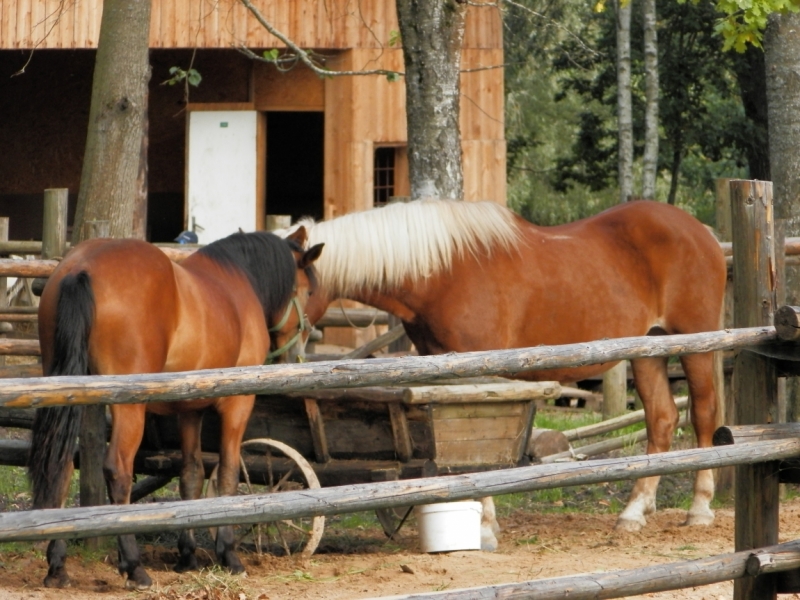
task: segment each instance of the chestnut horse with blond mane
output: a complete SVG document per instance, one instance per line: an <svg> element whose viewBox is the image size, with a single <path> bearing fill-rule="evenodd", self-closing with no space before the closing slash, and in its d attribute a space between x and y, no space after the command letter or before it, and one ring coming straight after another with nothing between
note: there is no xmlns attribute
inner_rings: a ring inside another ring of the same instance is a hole
<svg viewBox="0 0 800 600"><path fill-rule="evenodd" d="M185 371L261 364L280 349L303 347L302 333L307 333L303 308L317 285L313 265L322 248L318 245L304 251L305 231L300 228L288 241L266 232L238 233L205 246L178 263L172 262L160 249L144 241L128 239L92 239L75 246L58 265L44 289L39 308L39 331L44 375L117 375ZM146 411L162 415L177 414L183 460L180 478L180 492L182 499L198 499L205 479L200 442L202 411L211 406L220 416L219 490L225 495L235 495L239 479L240 446L254 403L254 394L144 404L115 404L110 407L112 426L103 468L111 504L129 504L134 472L134 458L143 437ZM29 468L35 508L60 508L66 500L73 468L73 456L80 427L82 406L73 405L38 409L34 420ZM134 535L119 536L119 572L127 576L126 588L146 589L153 583L141 563ZM49 587L64 587L70 583L65 565L66 541L53 539L47 549L48 572L44 584ZM220 563L235 574L245 570L236 553L232 526L218 528L215 550ZM180 534L177 572L198 568L193 532L186 530Z"/></svg>
<svg viewBox="0 0 800 600"><path fill-rule="evenodd" d="M535 226L496 203L422 200L395 204L316 223L302 219L311 244L326 243L326 251L317 264L321 286L306 308L311 323L318 321L331 299L348 298L382 309L400 318L408 335L421 355L576 343L630 336L697 333L719 329L726 279L726 265L720 245L704 225L683 210L670 205L649 201L631 201L577 222L551 227ZM635 384L645 409L649 454L668 451L679 415L669 386L666 357L631 360ZM711 353L681 356L691 399L691 419L699 447L711 447L717 406ZM638 480L616 528L635 532L646 524L645 515L655 510L658 476ZM715 489L711 470L697 472L687 524L710 524L714 518L710 505ZM526 372L516 377L532 380L575 381L598 375L614 365L607 363L576 368Z"/></svg>

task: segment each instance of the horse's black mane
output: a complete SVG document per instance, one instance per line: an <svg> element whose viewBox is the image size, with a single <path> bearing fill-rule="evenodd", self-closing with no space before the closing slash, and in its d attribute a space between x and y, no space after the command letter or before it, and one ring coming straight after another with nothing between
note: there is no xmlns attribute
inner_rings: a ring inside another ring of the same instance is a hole
<svg viewBox="0 0 800 600"><path fill-rule="evenodd" d="M284 307L290 299L294 291L296 264L291 250L300 250L299 246L290 241L267 232L253 232L251 233L235 233L201 248L199 252L223 265L241 270L246 274L264 309L265 318Z"/></svg>

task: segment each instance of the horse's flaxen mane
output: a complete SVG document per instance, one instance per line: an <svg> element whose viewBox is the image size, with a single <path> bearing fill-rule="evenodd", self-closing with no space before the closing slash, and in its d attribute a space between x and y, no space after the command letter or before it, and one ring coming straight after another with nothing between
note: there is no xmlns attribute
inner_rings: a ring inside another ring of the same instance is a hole
<svg viewBox="0 0 800 600"><path fill-rule="evenodd" d="M268 232L253 232L251 233L235 233L201 248L198 252L206 255L223 265L240 270L246 274L262 305L266 317L282 309L291 298L296 276L296 266L290 246L291 242Z"/></svg>
<svg viewBox="0 0 800 600"><path fill-rule="evenodd" d="M310 219L301 220L298 224L307 227L309 247L319 243L325 243L325 249L316 264L322 286L334 296L344 297L360 289L388 290L399 285L406 279L424 278L450 268L454 256L463 256L465 252L489 254L497 245L508 252L519 242L519 231L512 212L496 203L441 200L418 200L405 203L393 203L381 208L346 215L327 221L315 222Z"/></svg>

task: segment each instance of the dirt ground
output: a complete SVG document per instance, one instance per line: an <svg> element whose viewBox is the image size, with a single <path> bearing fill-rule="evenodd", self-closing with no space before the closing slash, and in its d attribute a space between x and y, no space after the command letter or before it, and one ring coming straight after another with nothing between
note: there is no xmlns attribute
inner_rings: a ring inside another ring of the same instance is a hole
<svg viewBox="0 0 800 600"><path fill-rule="evenodd" d="M127 592L114 567L115 551L91 557L74 551L70 563L73 586L63 591L41 588L46 566L40 549L0 555L0 598L15 600L96 600L114 598L213 600L315 599L320 600L368 598L497 584L583 573L616 570L698 558L733 551L733 510L726 508L718 509L714 526L693 528L681 527L685 511L674 508L660 511L650 519L647 529L638 534L614 533L615 514L556 513L534 514L524 510L512 510L499 518L503 531L497 553L469 551L435 554L420 553L414 523L404 526L397 541L387 541L379 527L359 527L345 534L348 541L343 542L334 524L329 543L324 536L319 552L310 558L243 555L248 571L247 578L232 577L216 569L178 575L170 569L175 558L172 549L158 544L142 544L146 564L156 585L148 592ZM732 598L732 582L646 595L650 598L666 600L716 600ZM800 537L800 498L781 504L781 542ZM208 550L199 554L210 565Z"/></svg>

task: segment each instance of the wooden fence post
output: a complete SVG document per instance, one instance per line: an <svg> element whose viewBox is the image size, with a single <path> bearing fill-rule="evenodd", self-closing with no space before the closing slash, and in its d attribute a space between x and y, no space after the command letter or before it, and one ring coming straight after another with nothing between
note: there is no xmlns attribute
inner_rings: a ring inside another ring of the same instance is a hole
<svg viewBox="0 0 800 600"><path fill-rule="evenodd" d="M67 225L68 203L68 189L64 188L46 189L44 193L43 220L42 244L41 259L53 259L65 256L67 249Z"/></svg>
<svg viewBox="0 0 800 600"><path fill-rule="evenodd" d="M736 328L772 325L776 299L776 269L774 239L774 223L771 182L735 180L730 183L733 243L734 322ZM737 467L735 478L735 550L740 551L777 544L779 497L778 464L773 461L754 465ZM733 379L736 425L778 423L776 369L771 359L747 350L739 350L736 355ZM776 598L776 582L773 576L738 578L734 583L734 600L770 600Z"/></svg>
<svg viewBox="0 0 800 600"><path fill-rule="evenodd" d="M103 464L106 450L107 430L105 405L91 405L84 408L79 444L80 456L80 506L98 506L106 503L106 487L103 472ZM86 221L84 225L85 239L109 237L110 227L110 221ZM98 549L101 538L86 538L85 543L86 547L92 549Z"/></svg>
<svg viewBox="0 0 800 600"><path fill-rule="evenodd" d="M602 417L603 420L609 419L625 413L627 408L627 367L628 361L623 360L603 374L602 390L603 394Z"/></svg>

